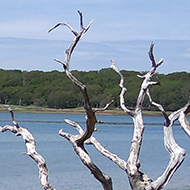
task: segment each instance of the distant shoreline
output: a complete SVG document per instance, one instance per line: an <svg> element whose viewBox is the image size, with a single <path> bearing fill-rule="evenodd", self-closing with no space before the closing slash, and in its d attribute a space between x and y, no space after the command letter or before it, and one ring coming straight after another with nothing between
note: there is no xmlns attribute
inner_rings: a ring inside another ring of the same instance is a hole
<svg viewBox="0 0 190 190"><path fill-rule="evenodd" d="M29 106L24 106L12 105L10 106L14 112L29 113L54 113L77 114L85 114L85 112L84 108L75 108L59 109L47 108L43 107ZM96 112L98 116L99 115L127 115L123 110L119 109L108 109L108 110ZM143 111L143 114L146 115L153 116L158 115L162 115L162 113L158 111ZM8 112L7 108L4 108L4 105L1 105L0 108L0 112Z"/></svg>

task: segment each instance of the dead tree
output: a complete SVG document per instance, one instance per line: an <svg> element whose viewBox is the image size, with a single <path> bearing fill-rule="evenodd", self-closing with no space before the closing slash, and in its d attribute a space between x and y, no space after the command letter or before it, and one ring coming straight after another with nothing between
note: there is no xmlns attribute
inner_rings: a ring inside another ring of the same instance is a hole
<svg viewBox="0 0 190 190"><path fill-rule="evenodd" d="M82 93L84 98L84 106L87 115L86 128L85 133L78 124L70 120L66 120L67 123L75 127L79 131L79 135L72 135L60 130L59 134L67 139L72 144L75 151L83 162L91 171L95 178L101 182L104 189L112 189L112 185L111 178L100 171L92 162L87 152L84 147L84 144L93 144L100 153L111 160L127 173L132 190L155 190L162 189L166 185L183 161L185 156L185 150L178 145L175 141L172 132L172 127L175 121L179 120L184 131L190 136L190 126L186 118L186 116L190 109L190 101L182 108L177 111L172 113L168 116L162 106L152 100L149 90L149 86L154 85L158 85L161 83L151 81L153 75L155 74L157 67L163 63L163 58L157 63L154 58L153 51L154 44L151 44L149 52L149 56L152 63L151 70L143 76L138 76L144 79L137 99L136 106L134 111L128 109L125 104L124 96L127 90L124 85L124 77L116 67L113 61L112 62L111 68L117 72L121 76L120 85L121 89L120 98L120 105L123 110L132 117L134 124L134 132L132 140L130 152L127 161L120 158L106 149L92 136L95 124L97 122L95 112L98 110L92 109L85 85L78 81L69 70L69 64L72 52L81 38L87 31L90 27L91 23L85 28L83 26L82 13L79 11L81 29L80 33L73 30L71 26L65 23L60 23L48 31L51 31L61 25L67 26L75 36L73 41L65 53L65 61L64 63L59 60L55 59L58 62L62 64L66 74L71 81L77 86L78 86ZM139 155L143 136L144 128L142 112L142 106L146 95L149 97L150 103L158 108L162 112L165 119L164 130L164 142L166 148L170 154L170 161L164 173L154 181L150 179L147 175L140 171L140 166Z"/></svg>
<svg viewBox="0 0 190 190"><path fill-rule="evenodd" d="M150 47L149 54L150 59L152 62L152 66L149 72L143 76L138 76L144 79L142 83L140 91L137 99L136 106L134 111L129 110L126 106L124 96L127 90L124 85L124 79L121 73L116 67L113 61L111 67L114 70L119 74L121 79L120 82L121 91L120 96L120 105L123 110L132 117L134 124L134 130L133 137L131 143L131 147L129 155L126 164L125 170L128 176L130 184L132 189L137 190L158 190L163 188L169 181L184 159L186 151L177 144L174 139L172 131L172 126L177 119L181 124L182 129L190 136L190 125L187 120L186 116L190 110L190 101L182 108L172 113L168 116L165 111L163 107L159 104L154 102L151 97L149 89L149 86L154 85L159 85L161 82L155 82L151 81L152 77L156 71L157 67L161 65L164 59L161 59L157 64L154 58L153 51L154 44L152 43ZM139 156L143 135L144 127L142 113L142 106L144 99L145 95L147 95L149 99L151 104L155 106L162 112L165 119L164 126L164 143L167 150L170 154L170 161L168 165L162 175L155 180L151 180L147 175L140 171L140 165Z"/></svg>
<svg viewBox="0 0 190 190"><path fill-rule="evenodd" d="M72 28L69 24L65 23L59 23L51 29L48 31L50 32L56 28L61 25L66 26L69 28L74 35L74 38L71 44L65 53L65 61L64 63L59 60L56 59L54 60L62 64L64 69L67 76L80 90L83 96L84 100L84 108L86 112L87 117L86 118L86 131L81 133L78 134L80 135L75 135L69 134L65 132L62 130L59 131L59 134L67 139L72 145L75 151L83 163L91 172L94 176L102 185L105 190L112 190L112 181L110 177L102 172L91 160L91 159L84 146L85 141L89 139L93 133L94 131L95 125L97 121L95 114L98 111L102 111L106 109L112 102L109 103L105 108L101 110L95 109L92 108L88 95L87 90L85 85L83 84L70 72L69 67L70 60L72 53L76 46L79 41L82 37L88 30L93 22L90 22L86 29L83 25L83 18L82 14L79 10L78 12L80 17L80 25L81 29L79 33Z"/></svg>
<svg viewBox="0 0 190 190"><path fill-rule="evenodd" d="M45 159L36 151L36 144L35 140L33 136L28 130L28 129L21 127L19 125L15 120L13 111L12 110L9 106L6 106L11 114L12 122L14 126L6 125L3 127L0 126L0 130L1 132L10 131L16 135L17 136L22 136L22 137L25 142L26 147L27 149L27 153L23 153L31 157L36 163L38 167L39 171L39 177L44 190L55 190L48 181L48 170Z"/></svg>
<svg viewBox="0 0 190 190"><path fill-rule="evenodd" d="M119 71L112 60L111 68L114 70L120 75L120 82L119 86L121 87L120 98L120 105L123 110L132 117L134 124L134 130L133 137L131 141L131 146L128 158L126 161L109 151L98 142L92 135L94 131L95 125L98 122L95 113L98 111L103 111L108 108L112 101L102 109L93 109L91 105L87 91L86 86L77 79L73 75L69 69L69 67L71 56L76 46L82 37L88 30L91 26L92 22L85 28L83 25L83 18L82 13L78 11L80 18L80 25L81 29L79 33L74 30L71 26L65 23L59 23L51 29L50 28L49 32L62 25L68 27L74 35L74 38L71 44L65 53L65 61L64 63L56 59L54 60L62 64L66 74L71 81L78 87L83 95L84 101L84 108L86 112L86 129L85 131L75 122L65 119L66 122L77 129L79 133L78 135L74 135L64 132L63 129L59 131L59 134L68 140L73 146L74 150L81 160L84 165L89 169L94 176L102 185L105 190L111 190L113 189L111 177L103 173L91 160L90 156L85 148L85 144L93 144L100 153L111 160L127 173L132 190L160 190L167 184L175 172L179 167L183 161L185 156L186 151L176 143L172 131L172 127L175 121L178 119L183 130L190 136L190 125L185 116L190 112L190 99L184 107L172 113L168 116L161 105L153 101L148 88L153 85L158 85L161 83L151 81L152 77L155 73L157 68L163 63L163 58L157 63L154 58L153 51L154 44L151 44L149 52L149 56L152 63L152 66L149 72L142 76L138 76L143 79L137 100L135 110L128 109L126 105L124 96L127 90L124 84L124 78L120 71ZM153 181L145 174L140 169L139 155L143 138L144 126L143 121L142 106L146 95L147 95L152 105L157 107L162 112L165 119L164 127L164 142L166 148L170 154L170 161L162 175ZM19 126L14 117L12 110L8 107L12 117L13 126L6 125L5 127L0 127L0 131L4 132L8 130L14 133L18 136L21 135L25 142L27 149L27 154L37 163L39 170L39 175L42 185L45 190L54 190L48 181L48 171L46 163L42 156L35 150L36 144L35 139L28 130Z"/></svg>

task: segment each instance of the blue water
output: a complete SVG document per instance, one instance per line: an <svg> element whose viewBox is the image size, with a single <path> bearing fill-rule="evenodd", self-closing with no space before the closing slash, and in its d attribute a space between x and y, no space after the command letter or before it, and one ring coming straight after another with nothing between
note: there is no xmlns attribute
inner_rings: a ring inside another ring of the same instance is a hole
<svg viewBox="0 0 190 190"><path fill-rule="evenodd" d="M77 134L75 129L64 122L64 119L69 119L78 122L81 126L85 127L85 123L84 115L58 114L45 114L23 113L15 113L15 117L20 126L28 128L35 138L37 143L36 150L45 158L49 171L49 180L53 187L59 190L97 190L102 188L99 182L94 179L90 172L81 162L68 141L62 137L58 135L58 131L62 129L66 132ZM29 157L21 154L26 151L25 145L21 137L17 137L12 132L0 133L0 190L43 190L38 177L38 169L35 162ZM144 138L140 155L141 166L141 170L147 174L150 178L155 179L162 174L169 160L169 155L164 147L163 138L162 124L164 120L162 117L157 117L145 116L144 121L146 126L144 134ZM97 140L109 150L124 159L127 159L128 154L133 131L133 127L131 118L127 116L106 116L98 115L97 118L106 123L95 125L99 129L94 134ZM185 160L165 189L170 190L177 189L181 190L190 189L190 139L177 124L173 129L175 138L179 145L187 150L187 154ZM86 148L95 164L105 173L111 176L115 190L129 190L130 188L127 176L121 169L109 160L101 155L92 145L87 145ZM9 113L0 113L0 126L8 124L12 125Z"/></svg>

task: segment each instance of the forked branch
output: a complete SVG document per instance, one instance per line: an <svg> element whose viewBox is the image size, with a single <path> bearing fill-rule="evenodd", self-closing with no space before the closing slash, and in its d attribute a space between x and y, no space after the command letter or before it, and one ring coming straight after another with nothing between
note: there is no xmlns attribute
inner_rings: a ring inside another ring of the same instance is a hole
<svg viewBox="0 0 190 190"><path fill-rule="evenodd" d="M101 143L97 141L97 139L93 136L92 136L87 140L86 139L85 144L93 144L96 149L104 156L111 160L112 161L117 165L123 170L126 171L126 161L122 159L118 156L117 155L112 153L105 148L105 147L101 145ZM64 121L77 129L79 133L80 134L84 133L83 129L81 128L79 124L70 120L67 119Z"/></svg>
<svg viewBox="0 0 190 190"><path fill-rule="evenodd" d="M94 176L102 185L105 190L113 190L112 186L112 182L111 178L100 170L92 161L89 155L85 149L80 147L76 142L77 142L76 140L78 139L78 135L72 135L68 133L65 132L61 129L58 134L65 138L72 144L75 151L81 160L84 165L89 169ZM78 130L80 128L75 122L71 122L68 120L65 121L73 126L76 125ZM79 132L81 133L80 129Z"/></svg>
<svg viewBox="0 0 190 190"><path fill-rule="evenodd" d="M152 77L155 73L158 66L159 66L163 63L163 59L162 59L157 63L154 58L153 51L154 44L152 43L150 47L149 54L150 59L152 62L152 66L149 72L147 72L144 76L140 76L140 78L144 78L143 82L142 83L140 91L138 97L136 107L136 111L140 109L141 111L145 95L146 95L146 92L149 86L154 85L158 85L161 83L157 82L153 82L151 81Z"/></svg>
<svg viewBox="0 0 190 190"><path fill-rule="evenodd" d="M120 96L120 104L122 109L130 115L131 115L134 123L134 130L133 137L131 143L131 147L129 155L127 162L127 170L126 170L128 175L131 187L136 190L139 189L145 189L150 185L152 180L149 179L147 175L139 171L140 166L139 157L140 150L142 141L144 128L142 114L142 106L147 90L150 85L154 85L158 83L157 82L153 82L151 81L152 77L155 72L157 67L164 61L162 60L157 63L156 62L154 58L153 51L153 44L151 44L149 52L149 56L152 62L152 66L149 72L143 76L140 77L144 79L145 80L143 80L139 94L137 100L135 111L133 112L126 108L124 100L124 95L126 91L126 89L124 86L124 78L120 71L116 68L113 61L112 62L111 68L115 70L120 76L121 79L120 82L121 91Z"/></svg>
<svg viewBox="0 0 190 190"><path fill-rule="evenodd" d="M86 111L87 116L86 127L87 125L85 133L78 139L77 138L77 143L79 146L83 146L84 141L88 139L92 134L94 130L94 126L96 122L96 119L95 114L91 106L87 92L86 87L86 86L76 79L72 74L69 69L69 65L71 56L74 49L79 41L82 37L88 30L90 27L92 23L92 20L86 28L83 25L83 17L81 12L79 11L78 11L80 18L80 24L81 30L79 33L74 30L73 29L71 26L65 23L59 23L51 29L50 28L49 32L61 25L67 26L71 31L74 35L74 37L73 41L65 53L65 61L64 63L56 59L60 64L61 62L63 66L66 74L71 81L79 88L83 95L84 99L84 107Z"/></svg>
<svg viewBox="0 0 190 190"><path fill-rule="evenodd" d="M157 63L155 60L153 52L154 43L152 43L150 47L150 49L148 53L149 53L149 57L152 62L152 67L155 68L156 68L163 63L163 59L162 59Z"/></svg>
<svg viewBox="0 0 190 190"><path fill-rule="evenodd" d="M163 173L163 174L150 184L149 189L162 189L169 181L172 177L175 172L184 160L185 154L186 151L177 144L173 136L172 127L175 121L180 117L182 113L184 113L188 106L187 105L183 108L179 109L179 110L172 113L171 113L169 117L167 115L163 107L159 104L153 101L152 100L149 90L147 90L147 94L149 98L151 104L155 106L162 112L165 119L164 126L164 143L166 148L170 155L170 161L168 164L168 165Z"/></svg>
<svg viewBox="0 0 190 190"><path fill-rule="evenodd" d="M69 69L69 64L71 56L72 53L77 44L82 37L88 30L90 27L92 23L92 20L86 28L84 28L83 23L83 17L81 12L79 10L78 12L80 16L80 23L81 31L79 33L72 28L69 24L65 23L59 23L49 30L48 32L50 32L58 27L62 25L65 26L67 26L71 31L74 35L75 37L69 48L66 50L65 61L66 62L62 63L64 67L64 69Z"/></svg>
<svg viewBox="0 0 190 190"><path fill-rule="evenodd" d="M177 144L174 139L172 131L172 127L177 118L180 122L182 127L186 133L190 136L190 125L187 120L186 116L190 111L190 101L184 107L173 113L168 117L162 105L157 103L152 100L149 89L149 85L159 85L161 82L151 82L152 77L155 72L157 67L162 64L163 60L162 58L157 64L153 54L153 48L154 44L152 43L150 47L149 54L150 59L152 62L152 67L148 73L143 76L140 76L140 78L144 78L141 87L137 101L135 112L132 116L134 123L134 133L133 138L131 144L131 148L129 156L127 162L127 172L130 182L132 189L137 190L145 189L148 190L157 190L161 189L166 185L183 161L185 156L186 151ZM164 130L164 143L166 148L170 154L170 161L163 174L154 181L150 180L146 175L139 171L140 163L138 159L143 135L144 128L142 116L142 106L144 99L145 95L147 95L149 99L151 104L155 106L162 112L165 119ZM119 70L112 64L112 68L120 75L122 81L124 81L123 77ZM120 100L121 104L124 101L124 93L121 93L123 96ZM123 91L123 86L120 82L120 87L122 88L121 92ZM121 106L125 112L126 108ZM131 113L128 110L127 113Z"/></svg>
<svg viewBox="0 0 190 190"><path fill-rule="evenodd" d="M81 30L79 33L74 30L73 30L71 26L65 23L60 23L48 31L51 31L61 25L67 26L71 31L74 35L74 38L71 44L65 53L65 61L64 63L59 60L54 60L62 64L64 69L67 76L80 90L83 95L84 101L84 107L87 115L86 124L86 131L84 132L79 131L79 135L72 135L68 133L66 133L62 130L59 131L59 134L64 137L72 144L75 151L77 153L84 165L86 165L90 170L96 179L100 181L102 185L105 190L112 190L112 182L110 177L102 172L100 170L92 161L84 147L84 142L89 139L92 135L94 131L95 125L97 121L95 114L96 111L101 111L99 110L94 110L91 105L87 92L86 86L82 83L70 72L69 67L70 60L72 53L74 50L79 41L82 37L88 30L93 22L90 22L86 29L83 25L83 19L82 14L79 10L78 12L80 17L80 26ZM105 107L105 109L110 106L112 102ZM73 125L75 123L69 123ZM68 120L65 121L69 122Z"/></svg>

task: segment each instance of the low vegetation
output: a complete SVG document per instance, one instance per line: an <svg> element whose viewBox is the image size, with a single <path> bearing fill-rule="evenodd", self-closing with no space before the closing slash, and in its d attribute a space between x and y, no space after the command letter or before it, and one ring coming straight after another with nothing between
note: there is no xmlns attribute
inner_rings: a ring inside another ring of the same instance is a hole
<svg viewBox="0 0 190 190"><path fill-rule="evenodd" d="M61 72L57 71L46 72L38 71L30 71L30 72L18 70L1 70L0 71L1 78L0 79L0 104L27 106L31 105L57 109L83 107L83 101L79 89L72 85L71 81ZM87 72L81 71L72 71L73 75L77 77L81 81L86 84L91 102L92 106L97 108L102 107L108 102L114 99L114 107L119 107L119 95L118 97L119 88L117 84L119 80L119 76L115 75L114 71L110 69L102 69L99 71L91 71ZM156 86L151 89L151 93L154 97L155 101L160 102L167 110L172 111L184 105L188 97L188 92L190 89L190 73L184 72L179 72L165 75L163 74L155 74L156 80L159 80L162 87ZM128 90L126 98L126 103L129 107L134 108L139 88L142 80L137 77L138 72L122 70L121 72L126 79L125 83L127 84ZM145 100L144 107L147 111L150 107L150 102Z"/></svg>

